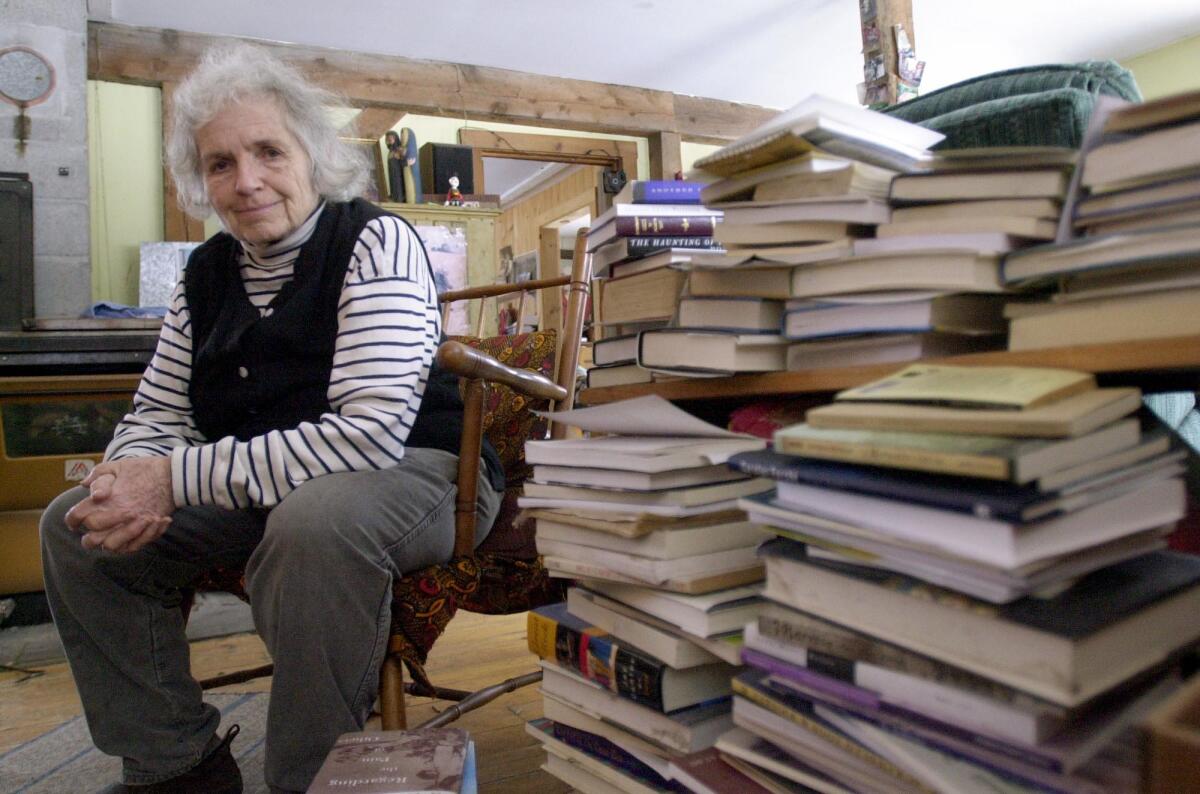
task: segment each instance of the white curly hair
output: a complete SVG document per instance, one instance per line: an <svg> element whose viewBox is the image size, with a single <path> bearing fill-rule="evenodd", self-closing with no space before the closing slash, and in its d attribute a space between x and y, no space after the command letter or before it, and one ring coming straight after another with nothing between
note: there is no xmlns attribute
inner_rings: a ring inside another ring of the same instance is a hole
<svg viewBox="0 0 1200 794"><path fill-rule="evenodd" d="M294 68L258 46L243 42L215 45L206 51L195 69L180 83L174 95L165 149L167 165L175 184L181 207L192 216L203 219L212 212L203 175L195 138L197 131L231 103L259 98L276 100L283 113L285 125L304 148L312 164L312 179L316 192L328 200L347 200L361 194L369 180L367 158L357 149L340 138L325 108L341 104L338 96L309 82Z"/></svg>

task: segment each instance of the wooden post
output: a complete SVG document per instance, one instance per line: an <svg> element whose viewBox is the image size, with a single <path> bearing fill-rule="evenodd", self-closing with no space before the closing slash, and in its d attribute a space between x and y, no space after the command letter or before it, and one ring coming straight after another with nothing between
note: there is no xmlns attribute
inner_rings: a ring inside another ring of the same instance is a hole
<svg viewBox="0 0 1200 794"><path fill-rule="evenodd" d="M876 82L886 82L885 102L893 105L898 101L900 85L898 55L894 26L902 25L911 46L916 50L916 41L912 15L912 0L869 0L869 2L860 2L861 23L863 31L864 64L870 63L873 57L881 56L886 78ZM869 42L867 32L873 26L878 32L877 44ZM877 81L868 81L868 91L872 84Z"/></svg>
<svg viewBox="0 0 1200 794"><path fill-rule="evenodd" d="M174 184L167 169L164 164L163 174L164 226L164 241L200 242L205 239L203 222L190 216L180 208ZM169 129L173 94L176 86L176 82L163 82L161 87L162 127L165 134Z"/></svg>
<svg viewBox="0 0 1200 794"><path fill-rule="evenodd" d="M648 137L649 146L650 178L657 180L673 180L676 174L682 172L681 137L678 133L663 131L653 134ZM635 178L635 174L630 174L631 179Z"/></svg>
<svg viewBox="0 0 1200 794"><path fill-rule="evenodd" d="M482 380L475 378L463 379L464 423L458 470L455 522L455 541L453 551L455 557L467 556L473 551L476 525L476 505L478 482L481 464L480 457L484 408L485 385Z"/></svg>
<svg viewBox="0 0 1200 794"><path fill-rule="evenodd" d="M560 276L559 229L556 225L542 226L539 230L538 265L538 279L547 279ZM553 329L559 336L559 345L561 345L562 328L561 289L545 289L538 292L539 304L539 329L544 331Z"/></svg>

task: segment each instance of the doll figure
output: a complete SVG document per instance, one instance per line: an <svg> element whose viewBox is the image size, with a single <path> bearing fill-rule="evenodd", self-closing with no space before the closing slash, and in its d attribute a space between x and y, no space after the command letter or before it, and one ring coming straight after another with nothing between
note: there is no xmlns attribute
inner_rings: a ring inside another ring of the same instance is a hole
<svg viewBox="0 0 1200 794"><path fill-rule="evenodd" d="M459 189L460 180L457 174L453 174L448 178L449 190L446 197L445 206L462 206L462 195Z"/></svg>
<svg viewBox="0 0 1200 794"><path fill-rule="evenodd" d="M415 135L409 127L399 131L389 130L385 133L385 143L388 150L388 188L391 200L398 203L420 204L420 196L417 192L421 183L419 168L417 161L417 147Z"/></svg>

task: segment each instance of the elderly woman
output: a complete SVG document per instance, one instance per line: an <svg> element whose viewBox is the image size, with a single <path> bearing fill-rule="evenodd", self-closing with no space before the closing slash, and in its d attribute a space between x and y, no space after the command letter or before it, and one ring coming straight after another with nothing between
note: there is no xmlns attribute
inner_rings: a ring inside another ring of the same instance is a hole
<svg viewBox="0 0 1200 794"><path fill-rule="evenodd" d="M449 559L452 550L456 455L463 414L454 380L432 366L441 331L433 275L420 239L406 222L354 197L365 183L366 165L339 140L325 113L334 98L306 83L297 72L257 48L244 45L209 52L176 93L166 155L184 207L195 215L217 214L224 228L196 250L174 295L156 352L104 458L81 486L52 502L41 521L47 592L97 748L124 758L122 792L241 792L240 774L228 747L236 730L217 736L219 717L191 676L179 593L209 568L243 566L255 622L275 663L267 727L266 778L273 791L304 791L339 733L361 729L377 694L378 672L389 635L392 582L398 575ZM504 477L494 451L485 448L486 477L480 484L481 541L498 510Z"/></svg>

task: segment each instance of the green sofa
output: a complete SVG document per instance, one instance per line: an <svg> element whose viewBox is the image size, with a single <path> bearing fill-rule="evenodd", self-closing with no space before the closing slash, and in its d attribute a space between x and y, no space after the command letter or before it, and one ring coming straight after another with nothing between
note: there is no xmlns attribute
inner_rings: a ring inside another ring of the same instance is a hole
<svg viewBox="0 0 1200 794"><path fill-rule="evenodd" d="M1097 94L1105 94L1140 102L1141 96L1131 73L1113 61L1088 61L1076 64L1030 66L979 76L932 92L884 110L889 114L943 133L947 138L935 148L944 149L1022 145L1066 146L1077 147L1081 144Z"/></svg>

